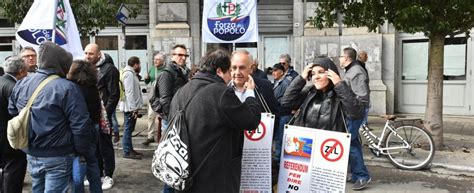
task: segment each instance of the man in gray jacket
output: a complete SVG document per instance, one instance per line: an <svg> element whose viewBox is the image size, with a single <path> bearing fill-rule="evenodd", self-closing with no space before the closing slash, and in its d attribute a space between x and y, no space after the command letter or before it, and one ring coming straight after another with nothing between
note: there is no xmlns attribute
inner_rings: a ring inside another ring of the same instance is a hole
<svg viewBox="0 0 474 193"><path fill-rule="evenodd" d="M356 96L356 103L358 103L366 108L369 107L370 98L369 81L367 72L365 70L356 59L357 53L353 48L348 47L343 50L343 55L339 59L341 67L345 69L345 74L342 80L348 84L352 91ZM355 190L363 190L371 180L367 168L364 163L361 144L358 139L359 132L359 128L364 119L351 119L350 117L346 116L348 130L351 134L351 143L349 155L349 165L352 175L347 181L354 182L352 189ZM362 115L359 117L364 117L367 115Z"/></svg>
<svg viewBox="0 0 474 193"><path fill-rule="evenodd" d="M142 97L140 90L140 84L136 72L140 72L141 67L139 57L133 56L128 59L128 64L123 70L122 80L124 85L124 100L120 102L119 108L124 112L124 132L122 141L124 154L123 157L129 159L141 159L141 154L137 152L133 149L132 140L132 133L135 128L138 115L138 110L143 106L143 102Z"/></svg>

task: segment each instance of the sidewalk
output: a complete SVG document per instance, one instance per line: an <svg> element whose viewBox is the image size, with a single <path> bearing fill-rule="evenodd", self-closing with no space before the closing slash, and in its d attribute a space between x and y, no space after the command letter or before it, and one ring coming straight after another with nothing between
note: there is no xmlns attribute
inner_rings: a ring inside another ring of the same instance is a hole
<svg viewBox="0 0 474 193"><path fill-rule="evenodd" d="M472 152L474 149L474 117L456 117L447 116L443 117L444 137L444 150L436 150L434 158L430 169L429 170L436 173L458 175L474 176L474 152ZM365 144L364 151L364 159L367 165L375 165L387 167L393 167L390 162L385 156L377 157L370 152L369 151L367 146ZM384 127L385 119L377 116L369 116L369 125L373 130L374 133L380 133ZM408 118L406 119L422 118L421 115L400 115L400 119Z"/></svg>
<svg viewBox="0 0 474 193"><path fill-rule="evenodd" d="M429 170L436 173L456 175L474 176L474 117L444 117L444 148L442 151L436 150L434 159L433 159L431 167ZM157 148L157 143L151 143L150 146L144 146L141 144L146 138L147 117L145 113L142 118L138 119L136 129L133 133L146 129L138 136L133 138L134 149L141 151L153 151ZM394 167L385 156L377 157L370 152L368 147L364 144L364 159L367 165L374 165L386 167ZM385 119L377 116L369 116L369 125L375 134L380 134L385 124ZM398 119L410 119L421 118L420 115L413 115L400 115ZM119 124L123 125L122 117L124 113L117 113ZM115 149L121 149L121 144L116 144ZM120 131L123 132L123 127L120 127Z"/></svg>

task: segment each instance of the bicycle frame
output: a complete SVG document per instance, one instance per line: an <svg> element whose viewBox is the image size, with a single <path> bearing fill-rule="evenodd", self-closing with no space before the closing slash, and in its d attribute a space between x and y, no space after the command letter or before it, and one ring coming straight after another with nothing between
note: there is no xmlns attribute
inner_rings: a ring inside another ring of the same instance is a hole
<svg viewBox="0 0 474 193"><path fill-rule="evenodd" d="M380 137L376 136L373 132L371 132L368 126L364 124L361 125L362 131L362 133L369 143L369 148L376 151L376 155L380 154L387 155L387 154L386 150L401 149L407 149L411 148L411 145L402 137L396 132L392 125L392 122L389 120L387 120L380 136ZM404 142L403 146L393 147L383 147L382 144L384 142L383 138L389 130L394 133L396 137L397 137ZM377 140L377 144L372 140Z"/></svg>

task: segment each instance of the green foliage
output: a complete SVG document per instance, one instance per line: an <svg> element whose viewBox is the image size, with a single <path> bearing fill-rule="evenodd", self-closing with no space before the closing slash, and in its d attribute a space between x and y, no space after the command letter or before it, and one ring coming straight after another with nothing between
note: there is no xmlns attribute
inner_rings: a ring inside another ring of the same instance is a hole
<svg viewBox="0 0 474 193"><path fill-rule="evenodd" d="M121 4L125 2L130 11L130 18L135 18L141 10L142 6L142 2L146 2L148 1L136 0L110 0L106 1L102 0L70 0L71 7L73 11L79 31L82 36L95 35L106 26L119 25L119 24L115 17ZM32 0L1 0L0 6L4 8L6 18L15 23L21 23L33 2Z"/></svg>
<svg viewBox="0 0 474 193"><path fill-rule="evenodd" d="M474 1L470 0L365 0L361 1L343 0L323 0L316 9L314 17L309 18L311 23L317 28L332 27L337 20L337 12L343 13L343 23L349 26L357 27L364 26L368 27L370 31L376 31L379 25L383 24L386 20L394 25L395 29L408 33L423 32L429 37L436 34L447 35L454 35L462 33L468 34L470 29L474 27Z"/></svg>

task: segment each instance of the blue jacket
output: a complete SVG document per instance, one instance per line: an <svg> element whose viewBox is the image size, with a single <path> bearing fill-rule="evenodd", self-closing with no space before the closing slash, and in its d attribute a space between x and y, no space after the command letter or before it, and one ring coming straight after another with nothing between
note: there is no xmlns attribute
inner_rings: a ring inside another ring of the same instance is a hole
<svg viewBox="0 0 474 193"><path fill-rule="evenodd" d="M20 110L25 107L28 100L42 81L52 74L56 74L62 77L55 79L48 83L39 93L31 108L31 115L29 125L29 143L26 152L27 154L38 157L54 157L77 153L83 155L90 149L91 144L95 144L95 140L94 130L90 120L86 103L80 89L76 84L63 78L71 62L62 60L67 57L66 53L62 53L55 45L48 44L47 46L40 46L39 57L39 68L36 72L17 82L9 99L8 111L12 116L16 116ZM54 52L48 56L55 57L47 59L40 57L42 56L46 57L50 49ZM59 55L63 57L57 57Z"/></svg>
<svg viewBox="0 0 474 193"><path fill-rule="evenodd" d="M283 96L287 88L290 84L291 82L290 77L285 77L287 76L283 77L282 76L282 80L278 82L279 81L275 81L274 85L275 84L273 89L274 95L276 99L281 107L280 112L282 116L289 115L291 115L291 109L284 109L281 105Z"/></svg>

